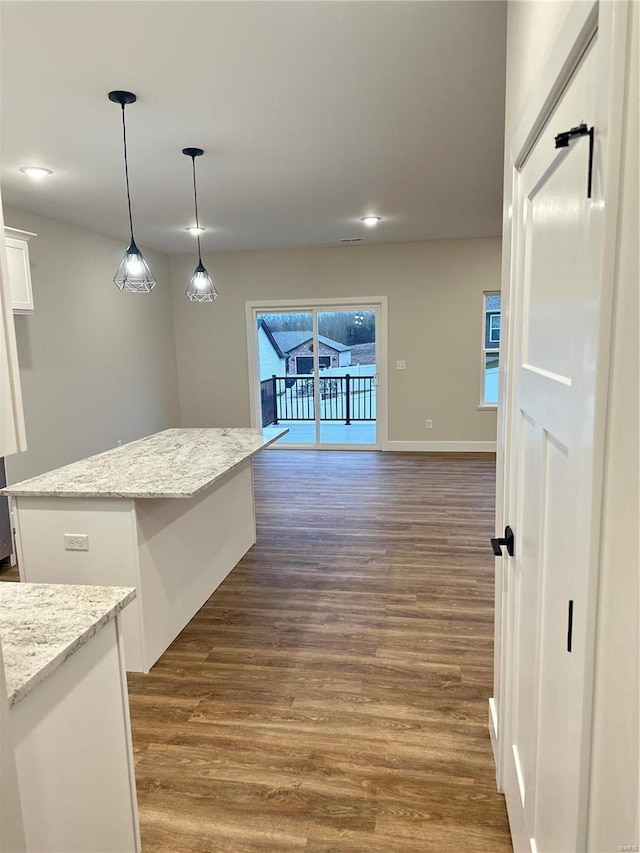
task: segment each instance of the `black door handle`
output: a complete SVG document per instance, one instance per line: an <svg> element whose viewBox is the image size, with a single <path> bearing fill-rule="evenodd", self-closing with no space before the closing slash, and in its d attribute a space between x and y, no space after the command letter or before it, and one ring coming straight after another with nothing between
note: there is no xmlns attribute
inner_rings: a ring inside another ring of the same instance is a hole
<svg viewBox="0 0 640 853"><path fill-rule="evenodd" d="M491 543L494 555L497 557L503 556L502 550L501 546L506 546L509 555L514 557L514 534L511 528L508 525L505 529L505 533L504 538L492 538Z"/></svg>

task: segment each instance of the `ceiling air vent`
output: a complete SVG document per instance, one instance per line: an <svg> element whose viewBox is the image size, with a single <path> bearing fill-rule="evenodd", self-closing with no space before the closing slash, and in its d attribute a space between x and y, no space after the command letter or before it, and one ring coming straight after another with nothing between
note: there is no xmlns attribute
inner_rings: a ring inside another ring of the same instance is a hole
<svg viewBox="0 0 640 853"><path fill-rule="evenodd" d="M359 237L355 237L353 238L345 238L340 240L339 242L344 244L357 243L362 242L363 238Z"/></svg>

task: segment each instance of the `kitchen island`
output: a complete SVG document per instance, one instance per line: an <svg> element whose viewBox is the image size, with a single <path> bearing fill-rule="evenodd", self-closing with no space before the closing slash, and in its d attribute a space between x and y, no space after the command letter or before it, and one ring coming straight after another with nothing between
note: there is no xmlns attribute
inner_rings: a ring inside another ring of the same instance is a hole
<svg viewBox="0 0 640 853"><path fill-rule="evenodd" d="M137 598L123 614L126 667L129 671L147 672L256 540L251 457L286 433L286 428L266 438L258 429L229 428L225 429L170 429L11 486L2 491L12 497L20 578L26 582L111 585L136 587Z"/></svg>
<svg viewBox="0 0 640 853"><path fill-rule="evenodd" d="M125 669L120 621L123 609L134 600L135 590L127 588L11 583L0 583L0 634L9 716L7 729L1 734L12 742L26 850L42 853L99 853L103 851L129 853L140 849L140 841Z"/></svg>

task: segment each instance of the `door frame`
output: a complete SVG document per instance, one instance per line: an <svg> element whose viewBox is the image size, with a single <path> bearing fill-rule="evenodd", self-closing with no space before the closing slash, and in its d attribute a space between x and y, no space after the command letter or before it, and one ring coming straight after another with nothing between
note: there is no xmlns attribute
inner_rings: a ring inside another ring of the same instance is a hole
<svg viewBox="0 0 640 853"><path fill-rule="evenodd" d="M276 449L353 450L388 450L388 296L317 298L315 299L265 300L249 300L245 302L251 427L261 429L261 413L259 371L259 357L256 331L257 317L260 313L295 311L308 311L315 309L321 311L357 309L376 309L378 320L376 327L376 365L378 377L376 385L376 410L377 444L368 447L339 444L335 444L312 447L308 445L271 445Z"/></svg>
<svg viewBox="0 0 640 853"><path fill-rule="evenodd" d="M514 303L514 284L519 252L517 228L512 221L512 211L519 211L521 170L588 46L597 32L606 73L602 75L596 95L597 122L604 132L597 138L602 154L601 192L602 242L600 274L603 286L600 322L600 345L595 381L594 465L593 484L593 556L588 568L589 610L587 617L589 642L585 656L586 681L584 703L587 710L583 739L580 832L583 850L586 843L591 745L593 722L591 711L594 681L596 638L596 611L599 570L599 544L601 530L604 468L607 444L606 421L610 354L613 336L612 318L615 295L615 281L625 80L628 34L628 5L624 3L575 0L570 8L555 45L530 95L507 152L509 163L506 174L510 182L504 201L501 356L499 379L501 389L498 410L496 507L496 529L501 532L509 521L513 487L507 462L510 458L513 402L515 398L514 334L520 307ZM506 607L511 581L509 557L495 560L495 642L494 695L489 701L489 727L496 763L498 790L503 791L506 759L510 746L511 721L508 700L512 694L511 628Z"/></svg>

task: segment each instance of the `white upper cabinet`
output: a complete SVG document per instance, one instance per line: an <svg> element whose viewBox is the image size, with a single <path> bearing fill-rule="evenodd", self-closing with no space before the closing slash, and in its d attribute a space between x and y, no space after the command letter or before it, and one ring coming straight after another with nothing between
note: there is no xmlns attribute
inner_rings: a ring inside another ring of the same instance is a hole
<svg viewBox="0 0 640 853"><path fill-rule="evenodd" d="M8 269L8 274L12 300L13 314L26 314L34 312L34 306L29 257L28 242L35 234L11 228L5 226L5 238L7 251Z"/></svg>

